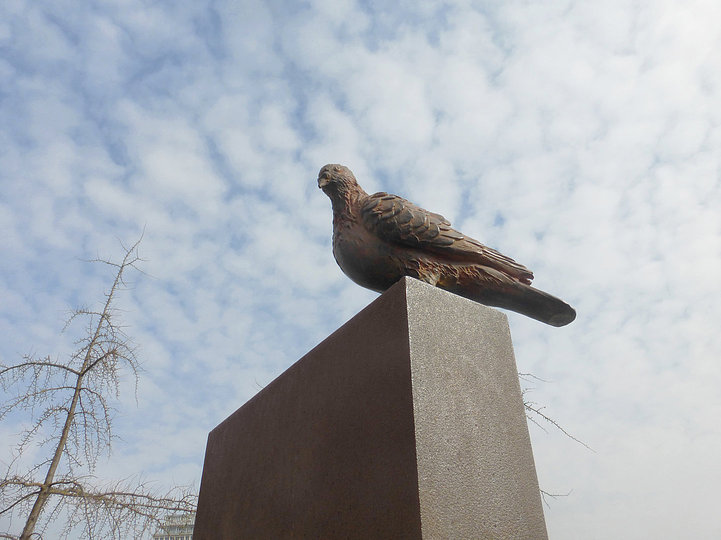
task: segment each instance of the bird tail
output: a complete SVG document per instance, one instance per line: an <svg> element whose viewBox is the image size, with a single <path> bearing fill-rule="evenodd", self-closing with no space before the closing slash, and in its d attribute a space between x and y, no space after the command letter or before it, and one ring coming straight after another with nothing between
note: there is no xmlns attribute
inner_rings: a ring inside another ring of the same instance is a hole
<svg viewBox="0 0 721 540"><path fill-rule="evenodd" d="M575 320L576 312L570 305L560 299L540 290L519 282L514 288L516 293L499 299L498 307L509 309L550 325L557 327L565 326Z"/></svg>
<svg viewBox="0 0 721 540"><path fill-rule="evenodd" d="M480 284L474 284L470 287L467 283L461 286L457 283L450 287L439 284L442 288L486 305L507 309L527 316L547 324L558 327L564 326L572 322L576 317L576 312L572 307L563 301L545 292L525 284L515 281L511 283L505 282L502 287L490 289Z"/></svg>

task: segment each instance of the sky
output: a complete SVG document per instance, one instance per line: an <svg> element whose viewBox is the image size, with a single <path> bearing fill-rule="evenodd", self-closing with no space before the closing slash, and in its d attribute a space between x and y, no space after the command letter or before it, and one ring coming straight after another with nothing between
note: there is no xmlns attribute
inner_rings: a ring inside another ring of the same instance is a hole
<svg viewBox="0 0 721 540"><path fill-rule="evenodd" d="M559 330L509 312L518 370L542 378L523 383L528 397L592 451L554 430L529 425L541 489L564 496L549 500L544 512L551 539L720 538L721 422L721 91L721 4L713 0L605 1L306 1L2 1L0 13L0 359L7 364L27 353L63 357L83 328L61 332L69 308L99 305L112 277L105 266L84 262L93 257L122 257L122 246L143 237L139 252L145 261L117 302L144 369L137 391L124 382L115 426L119 441L97 472L104 478L124 478L139 472L159 484L199 484L207 432L377 296L349 281L331 256L331 204L315 182L324 163L347 164L367 192L390 191L447 217L458 229L533 269L536 286L568 301L579 312L576 322ZM21 424L0 425L0 439L11 441ZM1 445L0 460L8 460L9 444Z"/></svg>

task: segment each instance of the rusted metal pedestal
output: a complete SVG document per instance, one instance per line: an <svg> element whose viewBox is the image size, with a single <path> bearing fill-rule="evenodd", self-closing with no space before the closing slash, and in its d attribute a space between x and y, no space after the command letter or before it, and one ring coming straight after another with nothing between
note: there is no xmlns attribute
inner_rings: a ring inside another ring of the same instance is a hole
<svg viewBox="0 0 721 540"><path fill-rule="evenodd" d="M307 538L312 539L438 538L542 540L548 538L507 320L505 314L405 277L271 383L210 433L206 452L194 540Z"/></svg>

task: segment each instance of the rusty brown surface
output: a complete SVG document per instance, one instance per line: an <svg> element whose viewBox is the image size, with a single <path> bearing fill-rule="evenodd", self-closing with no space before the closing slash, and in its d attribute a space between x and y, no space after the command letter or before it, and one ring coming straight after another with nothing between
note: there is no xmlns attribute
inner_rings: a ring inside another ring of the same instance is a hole
<svg viewBox="0 0 721 540"><path fill-rule="evenodd" d="M403 289L397 294L382 297L316 347L209 434L194 539L365 538L420 538L420 524L410 375L408 361L408 341Z"/></svg>

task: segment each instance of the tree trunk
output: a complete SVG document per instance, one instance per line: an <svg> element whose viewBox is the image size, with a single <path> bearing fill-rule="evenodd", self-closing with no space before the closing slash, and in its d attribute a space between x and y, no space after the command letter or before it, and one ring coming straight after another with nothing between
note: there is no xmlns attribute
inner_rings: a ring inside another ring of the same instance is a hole
<svg viewBox="0 0 721 540"><path fill-rule="evenodd" d="M106 320L115 291L122 277L122 272L128 256L127 253L120 269L108 294L104 308L100 316L92 338L89 342L82 366L78 373L75 389L59 441L49 467L44 481L36 498L19 540L29 540L34 531L37 522L49 496L56 472L65 449L70 429L75 419L75 411L81 394L83 381L88 370L92 369L91 362L91 357Z"/></svg>
<svg viewBox="0 0 721 540"><path fill-rule="evenodd" d="M66 445L69 434L70 428L74 420L75 411L80 395L84 373L81 371L78 377L75 389L69 410L64 425L62 433L42 486L29 515L22 533L19 540L29 540L34 531L38 519L49 496L49 491L54 479L55 474Z"/></svg>

